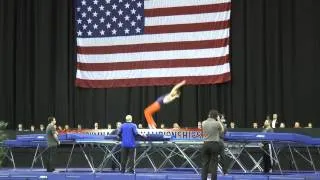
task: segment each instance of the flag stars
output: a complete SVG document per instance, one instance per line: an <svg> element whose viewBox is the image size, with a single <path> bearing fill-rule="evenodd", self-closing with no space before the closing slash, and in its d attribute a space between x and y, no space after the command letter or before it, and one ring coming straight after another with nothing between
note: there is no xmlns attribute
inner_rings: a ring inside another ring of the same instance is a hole
<svg viewBox="0 0 320 180"><path fill-rule="evenodd" d="M89 25L90 23L91 25L92 20L90 17L87 21Z"/></svg>
<svg viewBox="0 0 320 180"><path fill-rule="evenodd" d="M137 7L142 7L142 3L140 2L138 2L137 5Z"/></svg>
<svg viewBox="0 0 320 180"><path fill-rule="evenodd" d="M118 5L114 4L112 5L112 9L116 10L117 6Z"/></svg>
<svg viewBox="0 0 320 180"><path fill-rule="evenodd" d="M135 14L136 12L137 11L133 8L131 11L131 14Z"/></svg>
<svg viewBox="0 0 320 180"><path fill-rule="evenodd" d="M144 30L142 21L144 20L143 12L143 8L144 4L142 0L78 0L80 1L79 5L75 7L76 14L75 23L77 29L75 33L78 37L97 37L129 35L140 35Z"/></svg>
<svg viewBox="0 0 320 180"><path fill-rule="evenodd" d="M124 12L120 9L118 12L119 15L122 15L123 13Z"/></svg>
<svg viewBox="0 0 320 180"><path fill-rule="evenodd" d="M82 32L79 30L77 33L78 36L82 36Z"/></svg>
<svg viewBox="0 0 320 180"><path fill-rule="evenodd" d="M121 27L123 27L123 23L121 22L119 22L118 25L119 29Z"/></svg>
<svg viewBox="0 0 320 180"><path fill-rule="evenodd" d="M137 20L141 20L142 16L139 14L136 16Z"/></svg>
<svg viewBox="0 0 320 180"><path fill-rule="evenodd" d="M130 6L131 5L127 2L125 5L125 7L127 10Z"/></svg>
<svg viewBox="0 0 320 180"><path fill-rule="evenodd" d="M129 21L130 19L130 18L127 14L125 17L125 21Z"/></svg>
<svg viewBox="0 0 320 180"><path fill-rule="evenodd" d="M100 20L100 23L102 23L106 20L102 17L98 20Z"/></svg>
<svg viewBox="0 0 320 180"><path fill-rule="evenodd" d="M136 30L136 33L140 33L141 31L142 30L138 27L134 30Z"/></svg>

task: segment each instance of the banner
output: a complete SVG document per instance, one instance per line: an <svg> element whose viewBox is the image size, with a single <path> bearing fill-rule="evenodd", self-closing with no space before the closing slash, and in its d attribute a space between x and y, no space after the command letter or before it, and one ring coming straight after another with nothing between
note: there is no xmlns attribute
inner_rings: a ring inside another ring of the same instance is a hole
<svg viewBox="0 0 320 180"><path fill-rule="evenodd" d="M139 134L143 135L152 134L162 134L167 136L171 136L172 138L179 139L198 139L202 138L202 133L201 129L197 129L195 128L193 129L138 129ZM80 131L77 131L75 132L84 133L99 135L110 135L114 129L100 129L96 130L92 129L84 129ZM70 132L74 132L74 131L70 131Z"/></svg>

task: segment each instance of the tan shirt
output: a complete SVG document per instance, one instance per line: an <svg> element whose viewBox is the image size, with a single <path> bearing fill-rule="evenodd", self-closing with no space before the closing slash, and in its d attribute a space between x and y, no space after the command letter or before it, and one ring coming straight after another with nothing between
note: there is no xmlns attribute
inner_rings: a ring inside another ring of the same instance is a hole
<svg viewBox="0 0 320 180"><path fill-rule="evenodd" d="M56 134L56 128L55 130L54 125L50 124L49 124L46 129L47 140L48 146L49 147L53 146L57 146L58 144L57 140L55 139L54 134Z"/></svg>
<svg viewBox="0 0 320 180"><path fill-rule="evenodd" d="M216 121L216 120L212 118L208 118L208 119L202 122L202 128L204 141L213 141L217 142L220 141L220 136L222 132L222 129L220 123Z"/></svg>

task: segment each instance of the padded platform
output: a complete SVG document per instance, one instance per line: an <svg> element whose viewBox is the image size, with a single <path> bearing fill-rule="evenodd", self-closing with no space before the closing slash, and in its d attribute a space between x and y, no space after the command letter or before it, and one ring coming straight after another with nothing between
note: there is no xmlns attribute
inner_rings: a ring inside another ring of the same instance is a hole
<svg viewBox="0 0 320 180"><path fill-rule="evenodd" d="M110 179L119 180L135 180L135 174L130 174L114 173L99 173L95 174L95 180L104 180L108 179L112 180Z"/></svg>
<svg viewBox="0 0 320 180"><path fill-rule="evenodd" d="M31 172L30 169L0 169L0 180L6 179L7 180L42 180L46 179L51 180L103 180L107 179L114 180L199 180L201 176L196 174L191 171L174 171L174 168L170 171L166 171L155 173L153 173L152 169L138 169L136 174L123 174L118 172L108 171L101 173L91 173L89 169L83 168L79 168L75 169L70 169L71 172L66 172L62 169L58 172L49 173L42 169L37 169ZM251 174L235 173L235 172L224 176L218 173L218 180L316 180L320 179L320 173L305 172L298 174L291 173L289 172L284 175L274 174L265 175L259 173L255 174Z"/></svg>
<svg viewBox="0 0 320 180"><path fill-rule="evenodd" d="M136 178L134 179L139 180L167 180L167 175L165 174L159 174L153 173L151 174L136 174Z"/></svg>
<svg viewBox="0 0 320 180"><path fill-rule="evenodd" d="M305 180L305 176L296 175L286 176L281 175L277 176L271 176L270 175L269 180Z"/></svg>
<svg viewBox="0 0 320 180"><path fill-rule="evenodd" d="M251 179L258 180L268 180L268 176L262 175L236 175L238 176L233 176L233 180L253 180Z"/></svg>

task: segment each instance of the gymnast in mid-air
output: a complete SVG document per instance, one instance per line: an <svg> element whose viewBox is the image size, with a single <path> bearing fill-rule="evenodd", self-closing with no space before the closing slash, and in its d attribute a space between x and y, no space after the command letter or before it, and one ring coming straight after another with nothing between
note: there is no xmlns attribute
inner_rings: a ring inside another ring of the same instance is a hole
<svg viewBox="0 0 320 180"><path fill-rule="evenodd" d="M167 104L180 97L181 91L180 93L180 88L187 82L184 80L174 86L170 92L170 93L160 96L157 100L146 108L145 107L144 114L148 124L148 127L151 129L155 129L157 126L153 118L153 114L159 111L161 107L163 104Z"/></svg>

